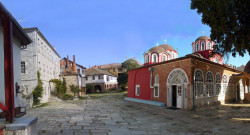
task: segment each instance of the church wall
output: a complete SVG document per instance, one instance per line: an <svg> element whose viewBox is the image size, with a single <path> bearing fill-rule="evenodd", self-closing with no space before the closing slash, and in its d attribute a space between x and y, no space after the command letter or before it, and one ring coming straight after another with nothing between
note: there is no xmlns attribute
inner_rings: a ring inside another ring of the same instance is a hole
<svg viewBox="0 0 250 135"><path fill-rule="evenodd" d="M194 72L199 69L200 70L203 72L204 87L203 85L204 91L206 88L206 75L208 71L212 72L213 73L214 87L214 92L216 88L215 77L216 73L219 73L221 76L221 89L219 95L215 96L208 96L200 98L195 98L195 99L194 103L196 108L207 106L220 103L230 102L236 99L236 85L233 85L233 91L231 92L229 92L229 84L228 86L230 76L234 75L232 74L236 74L241 73L235 70L220 66L219 65L206 62L198 60L194 60ZM227 83L225 86L223 83L223 75L226 75L227 77ZM238 82L234 82L234 84L236 83ZM225 88L225 92L223 92L224 90Z"/></svg>
<svg viewBox="0 0 250 135"><path fill-rule="evenodd" d="M143 68L137 69L130 71L129 70L128 79L128 84L127 97L136 98L147 100L151 100L151 96L150 81L150 74L149 67L145 67ZM135 91L136 85L140 85L140 92L139 96L137 96L135 95Z"/></svg>
<svg viewBox="0 0 250 135"><path fill-rule="evenodd" d="M153 66L154 70L153 75L153 82L155 82L155 80L154 80L156 75L159 75L159 97L154 97L154 90L155 89L151 88L151 97L153 101L164 102L167 106L167 79L169 75L169 73L173 70L177 68L179 68L183 69L186 73L188 78L188 82L190 81L192 77L191 76L191 59L183 59L185 60L181 60L159 65ZM191 109L192 108L191 104L190 87L191 85L188 83L187 90L187 109Z"/></svg>

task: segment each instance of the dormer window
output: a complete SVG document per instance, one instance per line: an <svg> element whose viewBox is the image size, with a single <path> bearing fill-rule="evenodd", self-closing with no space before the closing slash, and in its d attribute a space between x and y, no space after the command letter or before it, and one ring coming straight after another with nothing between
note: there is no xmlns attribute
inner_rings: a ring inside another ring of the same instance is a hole
<svg viewBox="0 0 250 135"><path fill-rule="evenodd" d="M205 43L203 42L202 41L201 46L202 51L206 50L205 49Z"/></svg>

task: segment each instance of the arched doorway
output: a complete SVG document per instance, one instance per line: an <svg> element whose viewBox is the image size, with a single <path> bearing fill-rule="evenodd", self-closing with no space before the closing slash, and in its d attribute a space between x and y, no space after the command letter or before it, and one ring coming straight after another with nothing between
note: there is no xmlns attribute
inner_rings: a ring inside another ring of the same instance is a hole
<svg viewBox="0 0 250 135"><path fill-rule="evenodd" d="M172 70L168 76L167 81L167 105L168 107L185 108L186 110L187 106L187 89L188 79L187 75L184 70L180 68L175 68L177 69Z"/></svg>
<svg viewBox="0 0 250 135"><path fill-rule="evenodd" d="M102 89L100 85L95 85L94 88L95 92L102 92Z"/></svg>

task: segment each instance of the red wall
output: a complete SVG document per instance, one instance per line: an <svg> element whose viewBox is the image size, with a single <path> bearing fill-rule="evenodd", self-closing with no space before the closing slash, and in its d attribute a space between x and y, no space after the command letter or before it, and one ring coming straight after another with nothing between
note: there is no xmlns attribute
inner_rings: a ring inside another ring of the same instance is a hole
<svg viewBox="0 0 250 135"><path fill-rule="evenodd" d="M145 68L136 69L128 72L128 84L127 97L136 98L147 100L151 100L151 96L150 81L150 74L149 67L145 67ZM140 85L140 95L138 96L135 95L135 89L136 85Z"/></svg>

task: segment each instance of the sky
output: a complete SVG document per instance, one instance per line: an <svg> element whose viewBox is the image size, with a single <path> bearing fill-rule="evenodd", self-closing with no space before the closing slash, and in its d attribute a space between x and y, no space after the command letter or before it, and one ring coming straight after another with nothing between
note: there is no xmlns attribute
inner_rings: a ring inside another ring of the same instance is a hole
<svg viewBox="0 0 250 135"><path fill-rule="evenodd" d="M128 58L134 58L143 64L143 53L147 51L158 43L162 44L166 38L168 44L174 47L178 52L180 57L192 53L191 44L200 36L205 35L210 36L210 27L201 23L201 15L198 15L196 11L190 9L191 0L167 0L70 0L72 1L64 0L0 0L10 12L24 28L31 27L37 27L49 41L52 46L55 46L57 51L62 58L68 56L72 60L74 54L76 57L76 63L80 64L86 67L104 64L115 63L121 63ZM250 58L246 53L244 57L237 56L234 59L231 55L225 62L237 66L245 65Z"/></svg>

